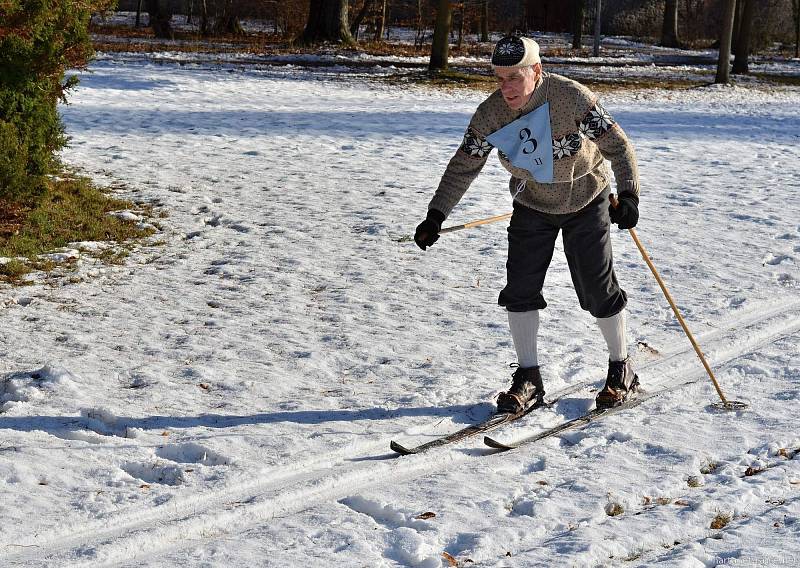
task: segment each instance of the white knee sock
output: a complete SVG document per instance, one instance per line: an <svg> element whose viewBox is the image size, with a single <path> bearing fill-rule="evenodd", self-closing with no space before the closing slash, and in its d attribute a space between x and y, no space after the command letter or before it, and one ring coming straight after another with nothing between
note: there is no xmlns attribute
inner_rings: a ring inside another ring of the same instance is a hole
<svg viewBox="0 0 800 568"><path fill-rule="evenodd" d="M613 316L608 318L597 318L596 320L599 327L608 346L610 361L621 361L627 358L626 321L625 312L624 310Z"/></svg>
<svg viewBox="0 0 800 568"><path fill-rule="evenodd" d="M522 312L508 312L509 325L519 364L521 368L538 367L537 344L537 336L539 324L539 311L537 310Z"/></svg>

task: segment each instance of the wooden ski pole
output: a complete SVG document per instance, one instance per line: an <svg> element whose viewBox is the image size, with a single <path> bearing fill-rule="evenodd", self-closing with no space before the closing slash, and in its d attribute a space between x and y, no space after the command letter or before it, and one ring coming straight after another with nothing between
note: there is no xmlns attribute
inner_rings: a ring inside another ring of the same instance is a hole
<svg viewBox="0 0 800 568"><path fill-rule="evenodd" d="M725 408L732 407L731 403L726 399L712 370L706 360L698 344L679 311L674 301L645 249L640 241L636 232L632 227L628 230L635 243L648 267L649 267L680 324L695 350L710 378ZM611 194L609 198L612 205L615 209L618 207L619 203L615 195Z"/></svg>
<svg viewBox="0 0 800 568"><path fill-rule="evenodd" d="M483 219L470 222L464 224L447 227L440 230L438 234L448 233L471 228L507 219L511 217L512 213L505 214ZM404 236L397 240L399 242L408 242L413 241L413 236Z"/></svg>
<svg viewBox="0 0 800 568"><path fill-rule="evenodd" d="M442 234L456 231L475 227L507 219L511 217L512 213L505 214L483 219L474 221L459 225L442 228L438 234Z"/></svg>

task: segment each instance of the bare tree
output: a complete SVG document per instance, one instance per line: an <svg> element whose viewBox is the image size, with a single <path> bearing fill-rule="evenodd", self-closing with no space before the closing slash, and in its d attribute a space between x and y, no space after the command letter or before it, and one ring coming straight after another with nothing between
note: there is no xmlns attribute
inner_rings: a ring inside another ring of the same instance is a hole
<svg viewBox="0 0 800 568"><path fill-rule="evenodd" d="M172 15L170 3L166 0L146 0L146 8L149 15L150 26L153 30L154 35L158 38L170 39L174 39L174 32L170 23Z"/></svg>
<svg viewBox="0 0 800 568"><path fill-rule="evenodd" d="M594 37L593 56L598 57L600 53L601 30L602 12L602 0L596 0L595 19L594 33Z"/></svg>
<svg viewBox="0 0 800 568"><path fill-rule="evenodd" d="M676 48L681 46L678 37L678 0L665 0L665 6L660 46Z"/></svg>
<svg viewBox="0 0 800 568"><path fill-rule="evenodd" d="M374 0L364 0L364 2L361 7L361 8L352 22L350 26L350 31L355 41L358 41L360 27L364 19L369 12Z"/></svg>
<svg viewBox="0 0 800 568"><path fill-rule="evenodd" d="M376 15L376 20L374 41L380 41L384 32L386 16L387 4L387 0L379 0L378 11Z"/></svg>
<svg viewBox="0 0 800 568"><path fill-rule="evenodd" d="M425 29L423 18L422 7L422 0L417 0L417 27L415 37L415 48L421 47L424 41Z"/></svg>
<svg viewBox="0 0 800 568"><path fill-rule="evenodd" d="M750 48L750 41L753 24L756 0L745 0L743 10L740 21L740 27L737 39L735 53L735 57L732 69L732 73L737 74L746 74L750 71L748 63Z"/></svg>
<svg viewBox="0 0 800 568"><path fill-rule="evenodd" d="M244 30L241 25L238 11L240 5L234 0L224 0L222 7L222 12L217 16L214 27L217 34L222 34L245 35Z"/></svg>
<svg viewBox="0 0 800 568"><path fill-rule="evenodd" d="M450 0L438 0L435 26L429 66L429 70L434 71L447 69L448 65L449 47L448 39L451 27L452 13Z"/></svg>
<svg viewBox="0 0 800 568"><path fill-rule="evenodd" d="M736 0L725 0L720 39L720 43L718 63L715 83L728 84L730 79L730 56Z"/></svg>
<svg viewBox="0 0 800 568"><path fill-rule="evenodd" d="M572 30L573 34L572 49L581 49L582 45L582 39L585 11L585 0L573 0L573 13Z"/></svg>
<svg viewBox="0 0 800 568"><path fill-rule="evenodd" d="M466 9L464 1L459 4L459 25L457 39L457 49L461 49L463 45L463 41L465 24L466 16L465 11Z"/></svg>
<svg viewBox="0 0 800 568"><path fill-rule="evenodd" d="M793 9L793 13L795 29L795 45L794 58L800 58L800 0L793 0L792 3Z"/></svg>
<svg viewBox="0 0 800 568"><path fill-rule="evenodd" d="M489 0L483 0L480 9L480 42L489 42Z"/></svg>
<svg viewBox="0 0 800 568"><path fill-rule="evenodd" d="M348 16L348 0L310 0L308 18L305 29L297 41L303 44L313 44L328 41L346 44L354 43L353 39L347 24Z"/></svg>
<svg viewBox="0 0 800 568"><path fill-rule="evenodd" d="M143 5L143 0L138 0L137 3L137 7L135 23L135 28L139 28L141 24L141 16Z"/></svg>
<svg viewBox="0 0 800 568"><path fill-rule="evenodd" d="M211 30L207 0L201 0L201 11L199 28L200 34L204 37L211 35Z"/></svg>
<svg viewBox="0 0 800 568"><path fill-rule="evenodd" d="M744 0L736 0L735 4L734 13L734 19L732 33L732 54L736 55L736 49L737 49L740 26L741 15L743 3Z"/></svg>

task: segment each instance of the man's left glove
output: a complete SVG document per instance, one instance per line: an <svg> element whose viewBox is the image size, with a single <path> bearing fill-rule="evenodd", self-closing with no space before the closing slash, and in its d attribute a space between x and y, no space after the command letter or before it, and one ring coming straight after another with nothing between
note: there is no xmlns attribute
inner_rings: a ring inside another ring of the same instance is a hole
<svg viewBox="0 0 800 568"><path fill-rule="evenodd" d="M626 191L619 193L618 200L618 204L616 208L612 205L609 205L609 213L611 222L617 224L620 229L630 229L635 227L638 221L639 216L638 205L639 201L638 196L631 192Z"/></svg>
<svg viewBox="0 0 800 568"><path fill-rule="evenodd" d="M425 220L417 226L414 238L415 243L423 250L432 245L439 239L439 232L441 229L441 225L444 221L446 217L443 213L435 209L430 209Z"/></svg>

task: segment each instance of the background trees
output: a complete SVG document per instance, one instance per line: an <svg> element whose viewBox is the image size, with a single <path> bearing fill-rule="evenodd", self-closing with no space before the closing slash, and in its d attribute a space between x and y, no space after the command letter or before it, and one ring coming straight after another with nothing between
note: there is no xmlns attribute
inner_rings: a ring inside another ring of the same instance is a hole
<svg viewBox="0 0 800 568"><path fill-rule="evenodd" d="M119 0L119 10L135 12L140 5L146 9L149 3L164 4L164 9L174 14L192 14L194 23L207 35L242 33L238 23L243 17L268 21L274 34L286 40L314 37L313 41L349 42L345 33L310 33L319 26L325 29L332 28L329 22L338 17L340 7L346 10L349 35L353 41L369 42L382 41L398 27L416 31L411 41L417 49L429 50L433 39L440 0ZM572 34L575 48L579 47L582 36L593 33L596 0L449 0L451 23L448 43L457 46L459 36L465 44L489 41L489 32L556 32ZM604 34L626 36L667 46L707 47L718 40L723 12L727 0L602 0L601 28ZM752 0L748 9L746 0L738 0L732 38L733 53L737 52L746 9L752 10L749 50L759 50L777 41L793 48L797 41L797 0ZM312 28L304 35L310 23Z"/></svg>

